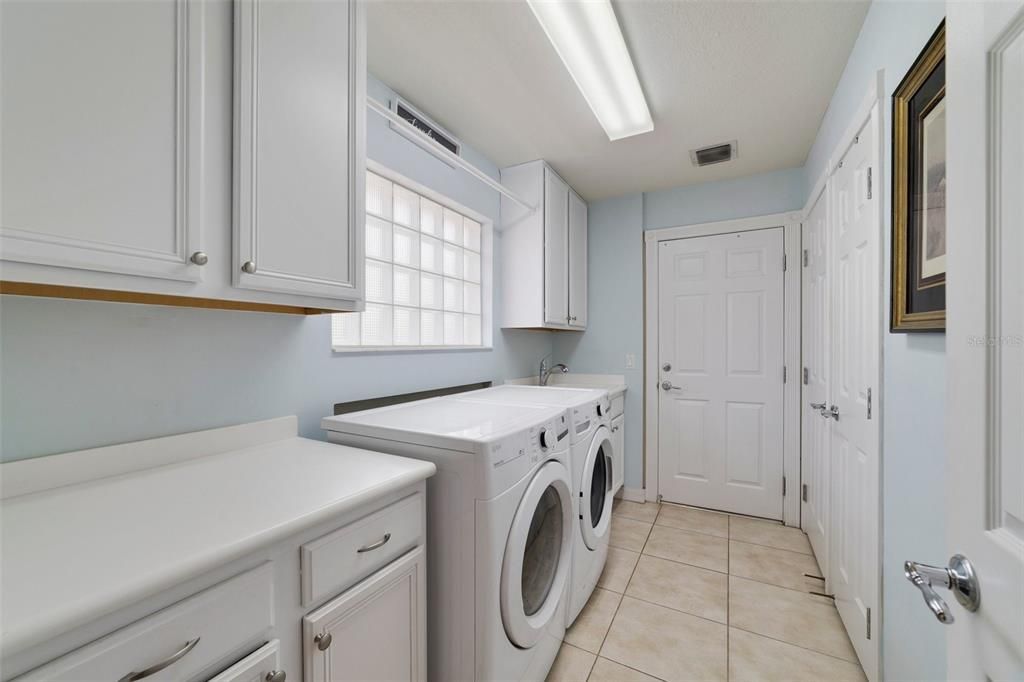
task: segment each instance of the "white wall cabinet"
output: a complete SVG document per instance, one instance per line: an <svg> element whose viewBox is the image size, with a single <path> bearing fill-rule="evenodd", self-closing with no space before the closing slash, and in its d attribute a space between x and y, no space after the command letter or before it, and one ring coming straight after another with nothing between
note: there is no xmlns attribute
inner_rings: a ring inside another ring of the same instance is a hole
<svg viewBox="0 0 1024 682"><path fill-rule="evenodd" d="M371 680L426 680L426 610L425 557L423 547L418 547L303 619L305 679L309 682L335 682Z"/></svg>
<svg viewBox="0 0 1024 682"><path fill-rule="evenodd" d="M235 84L236 88L234 245L236 253L235 284L242 288L309 295L357 302L363 297L363 214L365 171L365 8L362 2L244 0L235 4Z"/></svg>
<svg viewBox="0 0 1024 682"><path fill-rule="evenodd" d="M501 170L501 182L538 209L531 212L502 197L502 264L503 328L585 329L587 316L587 206L575 191L543 161L535 161Z"/></svg>
<svg viewBox="0 0 1024 682"><path fill-rule="evenodd" d="M204 44L207 38L201 12L190 2L166 0L142 3L12 2L0 6L2 65L2 221L0 225L0 250L5 261L194 282L201 280L202 269L191 257L204 248L200 225Z"/></svg>
<svg viewBox="0 0 1024 682"><path fill-rule="evenodd" d="M365 9L362 0L210 3L196 0L96 3L54 2L0 2L0 132L2 136L0 188L0 291L6 293L291 312L360 309L363 296L363 187L365 172Z"/></svg>

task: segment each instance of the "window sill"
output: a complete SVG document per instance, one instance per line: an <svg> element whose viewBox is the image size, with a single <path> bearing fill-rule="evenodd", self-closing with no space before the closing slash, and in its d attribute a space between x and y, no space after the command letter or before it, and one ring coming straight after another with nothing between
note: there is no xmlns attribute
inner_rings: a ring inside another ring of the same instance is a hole
<svg viewBox="0 0 1024 682"><path fill-rule="evenodd" d="M374 347L352 346L342 346L332 345L332 352L337 355L362 355L384 353L402 353L409 354L486 351L492 351L494 347L490 345L482 346L382 346Z"/></svg>

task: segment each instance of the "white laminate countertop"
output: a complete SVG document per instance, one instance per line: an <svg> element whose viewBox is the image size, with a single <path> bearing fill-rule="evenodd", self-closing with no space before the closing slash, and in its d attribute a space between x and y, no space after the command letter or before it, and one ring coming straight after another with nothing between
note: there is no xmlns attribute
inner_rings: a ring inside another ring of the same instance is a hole
<svg viewBox="0 0 1024 682"><path fill-rule="evenodd" d="M566 374L553 373L549 376L548 385L555 387L559 386L573 388L597 388L607 390L610 397L625 393L628 388L623 375L599 374L575 374L570 372ZM538 379L536 375L534 376L508 380L507 384L532 385L537 385Z"/></svg>
<svg viewBox="0 0 1024 682"><path fill-rule="evenodd" d="M432 463L291 436L217 454L4 499L0 504L1 551L0 596L3 612L0 646L5 656L67 632L387 494L429 477L437 470Z"/></svg>

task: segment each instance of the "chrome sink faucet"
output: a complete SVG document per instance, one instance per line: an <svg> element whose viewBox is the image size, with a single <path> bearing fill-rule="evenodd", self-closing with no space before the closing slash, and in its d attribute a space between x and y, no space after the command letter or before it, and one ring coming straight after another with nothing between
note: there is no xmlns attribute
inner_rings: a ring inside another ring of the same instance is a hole
<svg viewBox="0 0 1024 682"><path fill-rule="evenodd" d="M547 361L548 356L545 356L541 361L539 368L538 379L538 385L543 386L547 385L551 373L557 369L564 375L570 371L568 366L562 363L557 363L548 368Z"/></svg>

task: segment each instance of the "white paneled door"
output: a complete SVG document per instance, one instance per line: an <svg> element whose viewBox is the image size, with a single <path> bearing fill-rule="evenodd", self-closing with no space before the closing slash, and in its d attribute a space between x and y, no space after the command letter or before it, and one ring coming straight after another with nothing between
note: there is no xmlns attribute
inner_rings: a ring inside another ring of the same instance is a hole
<svg viewBox="0 0 1024 682"><path fill-rule="evenodd" d="M829 418L825 416L828 408L830 322L828 280L829 261L827 248L828 226L828 190L826 186L819 194L802 226L803 251L802 286L802 319L803 395L801 407L801 479L802 525L809 538L823 575L828 575L830 483L829 453Z"/></svg>
<svg viewBox="0 0 1024 682"><path fill-rule="evenodd" d="M949 606L952 619L947 621L949 679L1024 680L1024 418L1024 236L1024 3L1017 0L1003 3L953 3L949 4L946 62L949 129L957 134L948 136L948 188L947 385L947 494L945 498L948 547L948 557L903 557L942 566L953 554L962 554L972 563L980 588L980 605L969 611L952 594L933 583Z"/></svg>
<svg viewBox="0 0 1024 682"><path fill-rule="evenodd" d="M878 380L879 316L878 192L872 191L872 168L876 167L878 110L875 106L869 119L854 138L830 180L832 196L830 286L830 404L826 414L830 424L829 464L832 482L830 516L829 588L834 594L837 607L865 671L877 670L877 649L870 640L877 635L877 622L871 622L871 609L877 610L876 600L878 595L879 431L875 400Z"/></svg>
<svg viewBox="0 0 1024 682"><path fill-rule="evenodd" d="M783 324L784 241L782 227L666 241L659 243L659 356L659 390L658 441L660 494L669 501L781 520L783 509Z"/></svg>

